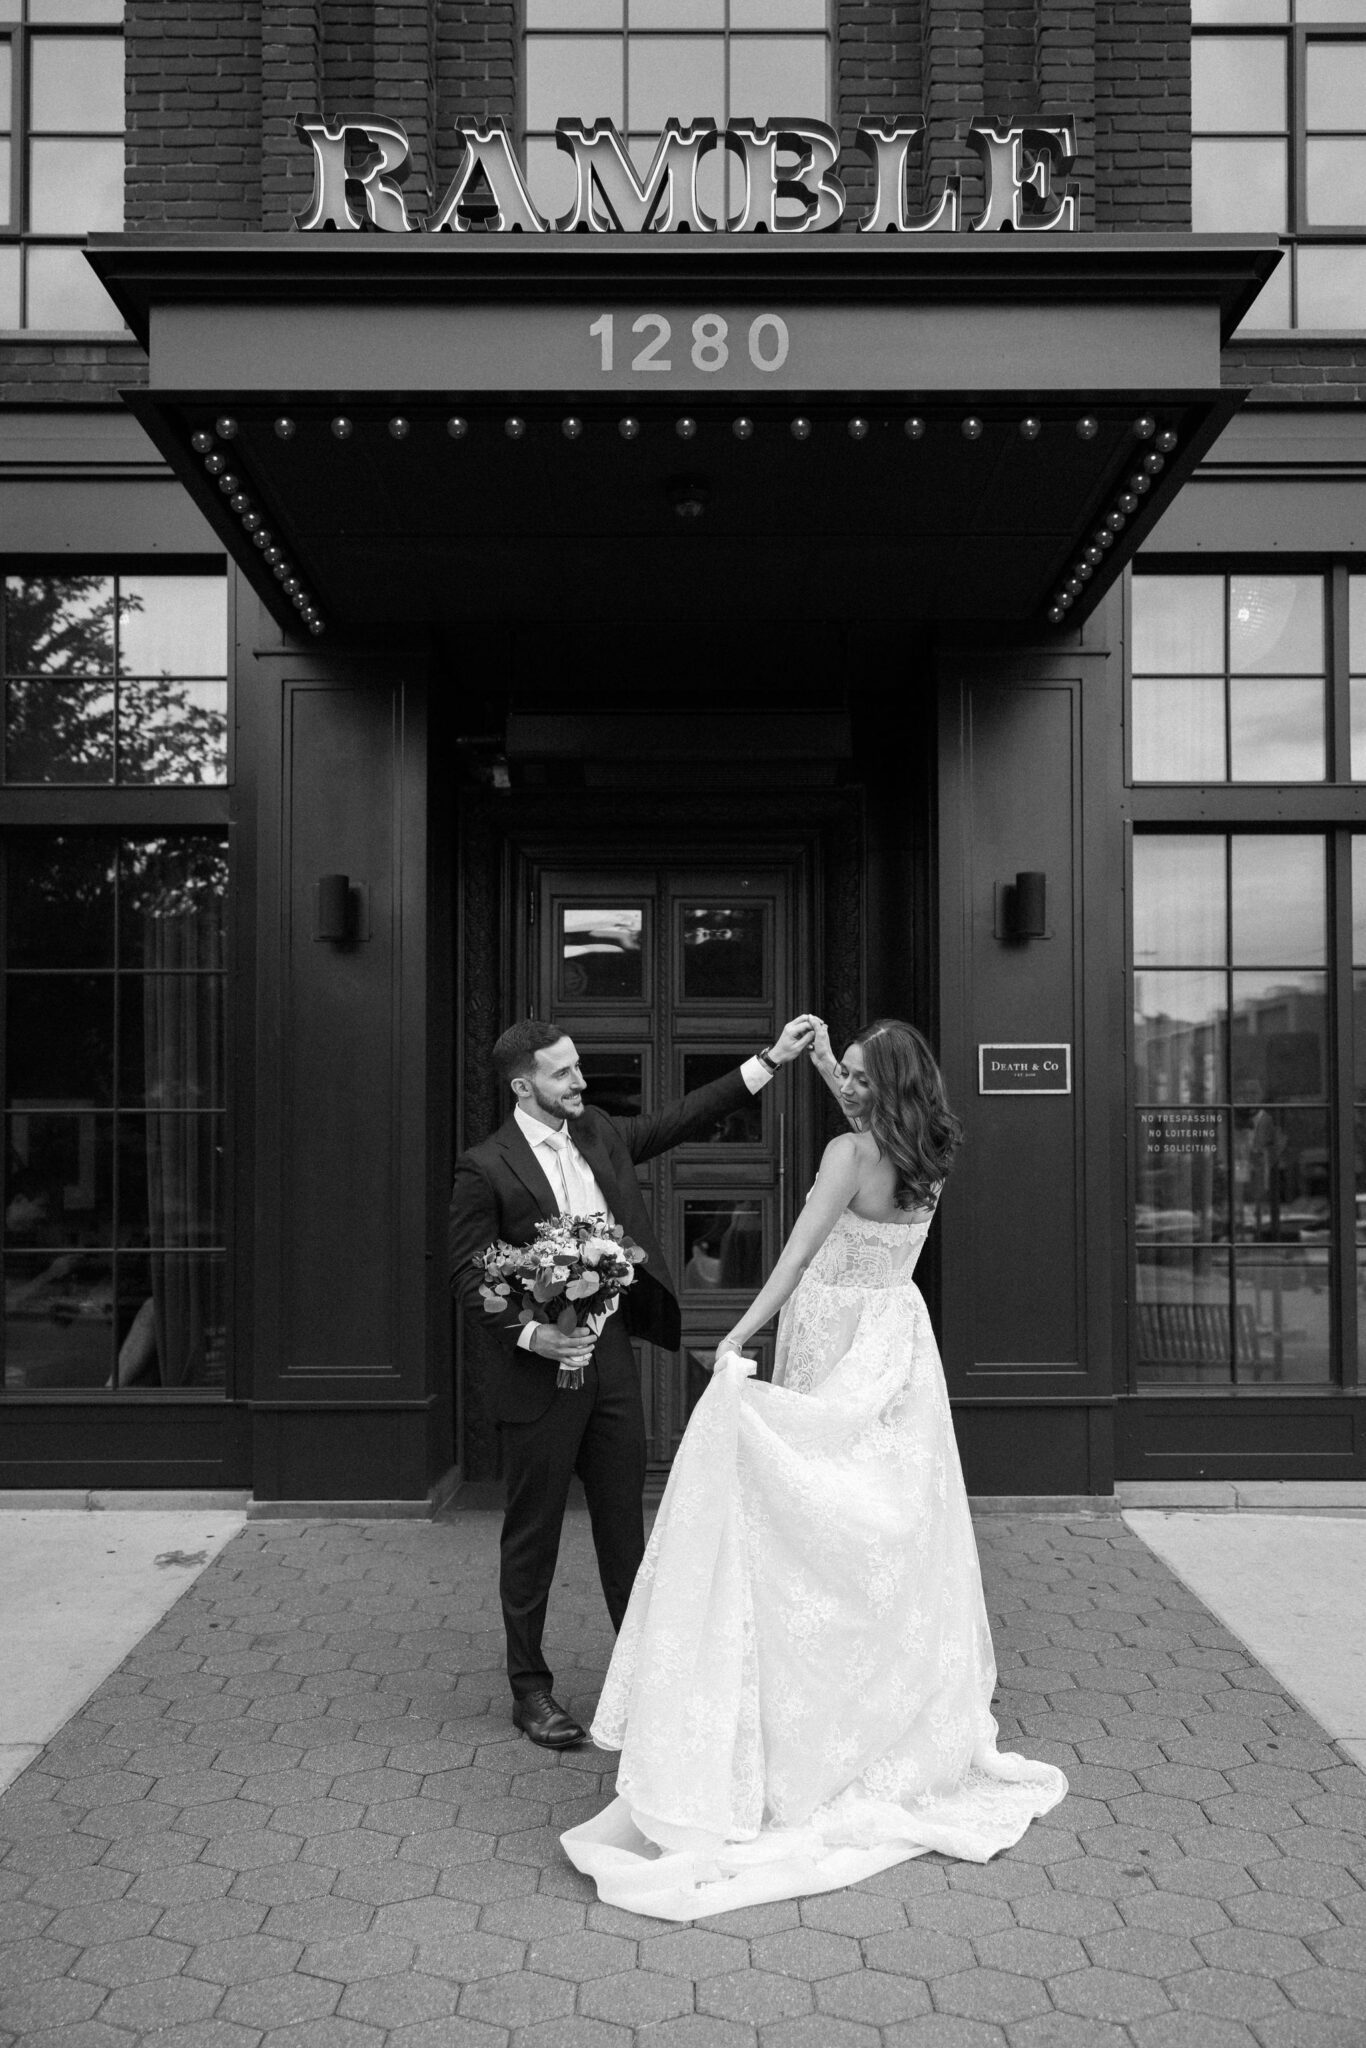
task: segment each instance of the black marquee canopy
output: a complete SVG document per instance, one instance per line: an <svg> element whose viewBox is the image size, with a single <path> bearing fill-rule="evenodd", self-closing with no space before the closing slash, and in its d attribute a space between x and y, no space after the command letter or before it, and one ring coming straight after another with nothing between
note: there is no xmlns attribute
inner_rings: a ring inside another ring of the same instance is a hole
<svg viewBox="0 0 1366 2048"><path fill-rule="evenodd" d="M88 257L151 359L149 386L126 400L278 620L296 633L344 633L425 621L774 619L971 620L1060 626L1083 616L1132 555L1246 394L1220 385L1220 349L1279 260L1272 238L1180 235L668 236L128 235L91 237Z"/></svg>

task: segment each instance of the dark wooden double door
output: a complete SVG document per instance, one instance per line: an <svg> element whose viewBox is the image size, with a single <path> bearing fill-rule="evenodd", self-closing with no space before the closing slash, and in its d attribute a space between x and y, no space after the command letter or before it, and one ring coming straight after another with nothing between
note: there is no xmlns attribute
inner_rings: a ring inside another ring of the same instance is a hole
<svg viewBox="0 0 1366 2048"><path fill-rule="evenodd" d="M596 864L552 856L530 863L525 897L526 1010L561 1025L577 1042L590 1100L610 1113L628 1115L654 1108L731 1070L775 1037L787 1017L813 1003L798 864L711 865L685 861ZM681 1354L639 1347L651 1464L667 1465L705 1380L710 1353L763 1281L790 1225L795 1182L810 1166L813 1080L803 1062L719 1121L700 1139L676 1148L640 1169L641 1184L679 1289L685 1327ZM760 1340L761 1371L771 1371L772 1331Z"/></svg>

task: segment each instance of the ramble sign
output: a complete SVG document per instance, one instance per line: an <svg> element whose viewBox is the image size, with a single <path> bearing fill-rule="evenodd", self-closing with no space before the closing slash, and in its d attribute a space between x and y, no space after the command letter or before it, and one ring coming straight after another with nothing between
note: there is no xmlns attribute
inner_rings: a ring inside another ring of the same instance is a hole
<svg viewBox="0 0 1366 2048"><path fill-rule="evenodd" d="M407 134L398 122L370 115L296 121L296 132L314 151L314 189L309 206L295 224L303 231L563 233L818 233L838 229L846 213L846 190L838 172L840 142L833 128L815 119L731 120L723 131L712 122L666 122L649 168L640 175L612 122L562 118L556 126L556 145L572 159L576 179L573 205L553 222L537 211L504 121L460 119L454 124L465 150L449 190L426 216L411 211L402 186L412 164ZM1077 151L1072 120L1007 124L973 120L963 138L982 163L984 198L981 213L963 223L960 178L947 176L930 211L913 216L907 208L907 159L912 144L925 132L924 120L865 118L858 123L856 145L875 167L875 199L856 224L861 234L1072 230L1077 227L1077 198L1066 182ZM699 200L698 175L702 158L721 146L741 160L744 197L738 213L723 220L709 216Z"/></svg>

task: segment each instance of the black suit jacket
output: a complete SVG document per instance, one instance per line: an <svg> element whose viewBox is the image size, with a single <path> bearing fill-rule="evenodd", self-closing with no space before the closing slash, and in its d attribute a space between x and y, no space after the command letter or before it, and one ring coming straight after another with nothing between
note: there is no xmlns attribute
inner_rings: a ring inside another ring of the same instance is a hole
<svg viewBox="0 0 1366 2048"><path fill-rule="evenodd" d="M522 1245L532 1239L537 1223L559 1214L548 1181L512 1115L492 1137L462 1153L456 1164L450 1212L449 1253L451 1287L470 1323L495 1339L485 1346L485 1395L495 1421L532 1422L545 1412L554 1396L557 1365L518 1348L515 1319L502 1326L483 1310L479 1292L481 1274L474 1261L494 1239ZM672 1277L640 1193L634 1167L688 1139L703 1137L719 1119L749 1098L740 1069L647 1116L613 1119L589 1104L569 1127L573 1142L592 1169L617 1224L648 1254L619 1309L632 1336L676 1349L681 1339L681 1315Z"/></svg>

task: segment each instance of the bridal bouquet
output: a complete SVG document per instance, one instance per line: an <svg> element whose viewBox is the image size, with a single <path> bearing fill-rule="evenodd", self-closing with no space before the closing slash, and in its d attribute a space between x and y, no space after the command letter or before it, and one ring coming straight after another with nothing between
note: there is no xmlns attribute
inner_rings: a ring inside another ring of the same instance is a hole
<svg viewBox="0 0 1366 2048"><path fill-rule="evenodd" d="M505 1317L515 1309L519 1323L545 1322L568 1334L583 1325L596 1337L620 1294L635 1281L635 1267L645 1261L646 1253L603 1213L585 1216L566 1215L538 1224L533 1241L521 1247L497 1240L473 1261L482 1271L480 1294L486 1314ZM583 1368L561 1365L556 1386L578 1390L583 1384Z"/></svg>

